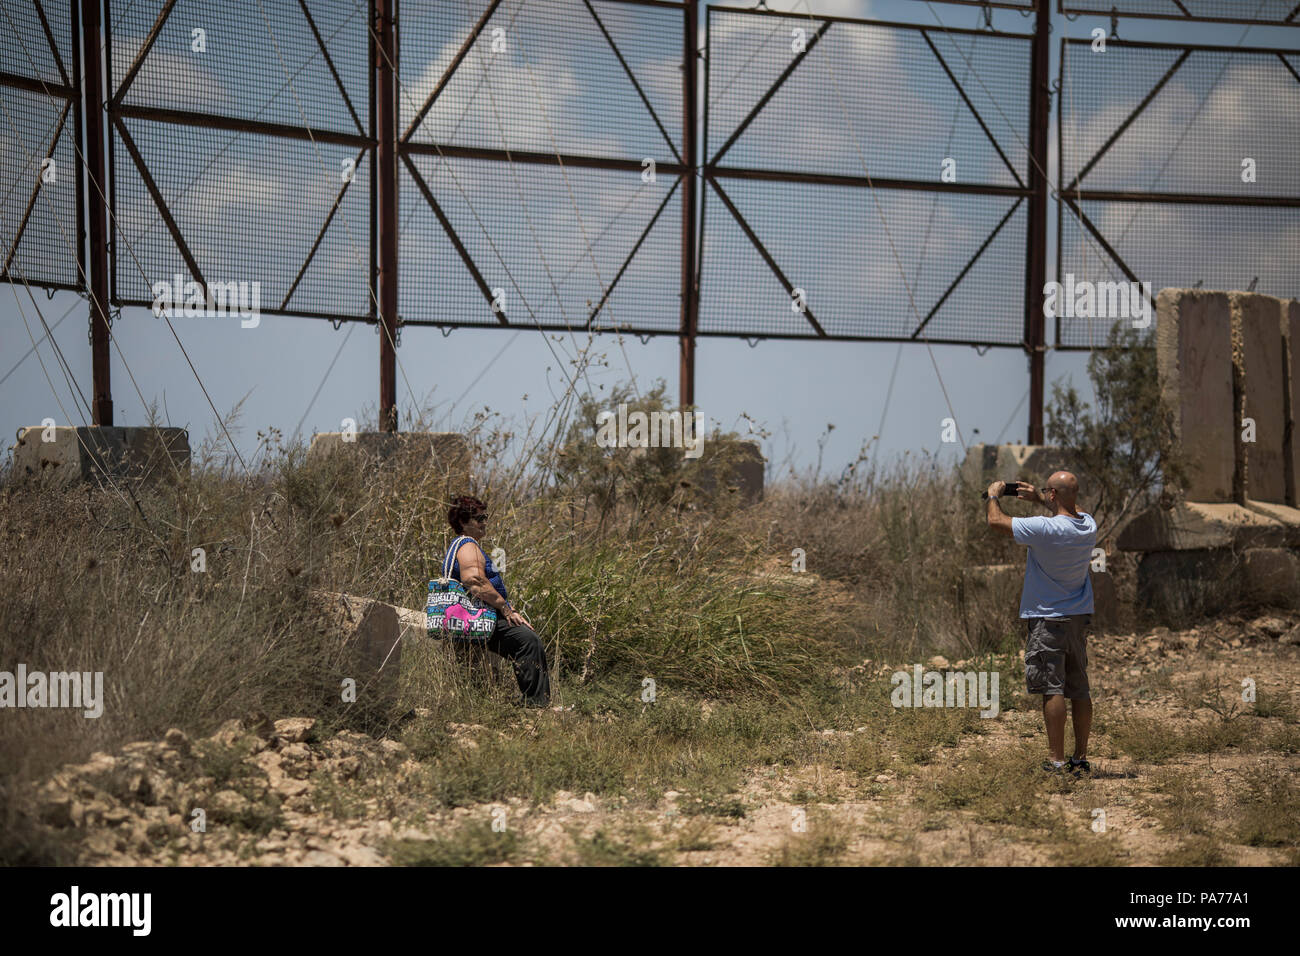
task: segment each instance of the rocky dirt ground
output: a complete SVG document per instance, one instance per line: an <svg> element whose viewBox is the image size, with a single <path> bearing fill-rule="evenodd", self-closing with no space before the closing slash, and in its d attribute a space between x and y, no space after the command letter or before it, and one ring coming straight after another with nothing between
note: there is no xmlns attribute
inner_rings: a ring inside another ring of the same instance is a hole
<svg viewBox="0 0 1300 956"><path fill-rule="evenodd" d="M1091 778L1050 777L1039 768L1045 751L1041 716L1019 685L1019 705L990 720L970 720L922 754L880 753L878 731L808 728L818 758L797 765L755 766L741 788L721 796L672 791L609 797L559 791L544 800L426 809L408 795L424 768L401 742L345 732L320 740L312 719L251 717L226 723L213 737L191 740L178 730L64 767L41 785L32 802L43 824L71 842L83 864L130 865L651 864L705 866L789 864L1296 865L1300 860L1298 688L1300 684L1300 626L1293 615L1225 620L1195 629L1093 637L1091 669L1096 705ZM453 724L445 729L459 747L477 748L486 735L516 732L530 721L588 720L573 713L519 714L519 728ZM896 666L868 661L855 670L857 679L886 681ZM1244 679L1254 680L1255 701L1242 701Z"/></svg>

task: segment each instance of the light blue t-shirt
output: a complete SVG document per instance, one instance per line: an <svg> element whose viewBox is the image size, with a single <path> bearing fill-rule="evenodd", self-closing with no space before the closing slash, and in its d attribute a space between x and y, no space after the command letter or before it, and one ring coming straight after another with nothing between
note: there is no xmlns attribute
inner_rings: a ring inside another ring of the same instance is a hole
<svg viewBox="0 0 1300 956"><path fill-rule="evenodd" d="M1096 524L1091 515L1081 513L1077 519L1068 515L1011 518L1014 541L1029 547L1020 611L1020 618L1043 617L1050 618L1092 614L1095 607L1089 569L1096 538Z"/></svg>

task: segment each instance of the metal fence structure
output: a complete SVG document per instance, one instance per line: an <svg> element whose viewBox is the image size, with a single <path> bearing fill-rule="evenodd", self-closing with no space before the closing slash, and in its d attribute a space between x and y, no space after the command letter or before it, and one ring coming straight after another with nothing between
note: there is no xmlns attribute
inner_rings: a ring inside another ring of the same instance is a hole
<svg viewBox="0 0 1300 956"><path fill-rule="evenodd" d="M1150 282L1153 294L1169 285L1252 290L1282 296L1300 295L1300 167L1300 51L1108 40L1104 55L1095 52L1089 39L1070 38L1061 42L1058 225L1058 276L1093 281ZM1057 348L1088 348L1104 343L1111 320L1057 319Z"/></svg>
<svg viewBox="0 0 1300 956"><path fill-rule="evenodd" d="M370 181L375 134L369 96L369 24L367 8L328 2L233 5L164 0L110 0L105 33L109 86L111 209L115 238L112 248L112 302L119 306L152 306L154 282L180 275L201 283L258 279L262 312L329 318L374 318L376 311L370 289L374 268Z"/></svg>
<svg viewBox="0 0 1300 956"><path fill-rule="evenodd" d="M1293 249L1300 177L1293 176L1300 98L1300 52L1116 41L1102 59L1075 38L1063 42L1056 94L1048 73L1051 0L934 0L984 10L982 30L708 5L701 49L699 0L456 0L260 0L239 5L185 0L0 0L0 132L2 280L90 296L96 423L112 423L108 335L116 308L154 305L157 284L259 282L261 313L373 323L380 333L380 426L396 428L395 352L404 326L519 328L675 336L681 344L681 402L694 404L694 348L699 337L920 342L1023 349L1030 358L1030 441L1041 441L1048 202L1058 198L1058 274L1242 286L1295 294L1278 243ZM1300 25L1297 0L1056 0L1061 12ZM1056 348L1090 348L1103 333L1096 323L1057 323ZM1231 180L1242 144L1260 170L1256 184ZM1025 14L1025 32L993 30L994 8ZM1049 170L1048 132L1053 99L1058 109L1059 168ZM1195 239L1214 229L1224 237L1212 259ZM1224 89L1238 99L1224 130Z"/></svg>
<svg viewBox="0 0 1300 956"><path fill-rule="evenodd" d="M935 342L1017 346L1023 344L1027 200L1032 195L1028 157L1031 36L979 30L940 29L713 7L708 10L704 179L707 184L700 272L700 334Z"/></svg>
<svg viewBox="0 0 1300 956"><path fill-rule="evenodd" d="M1264 25L1300 26L1300 4L1293 0L1057 0L1058 9L1066 15L1075 16L1084 14L1134 18L1183 20Z"/></svg>
<svg viewBox="0 0 1300 956"><path fill-rule="evenodd" d="M433 0L402 0L401 15L422 26L402 34L398 77L401 234L399 312L406 325L531 327L676 335L680 329L681 290L675 278L680 270L683 179L686 175L682 69L686 9L681 3L596 0L515 0L454 4Z"/></svg>
<svg viewBox="0 0 1300 956"><path fill-rule="evenodd" d="M76 2L71 0L50 6L5 3L0 10L0 102L4 115L0 128L0 185L0 234L4 240L0 280L54 289L84 288L81 249L84 236L81 164L81 63L75 36Z"/></svg>

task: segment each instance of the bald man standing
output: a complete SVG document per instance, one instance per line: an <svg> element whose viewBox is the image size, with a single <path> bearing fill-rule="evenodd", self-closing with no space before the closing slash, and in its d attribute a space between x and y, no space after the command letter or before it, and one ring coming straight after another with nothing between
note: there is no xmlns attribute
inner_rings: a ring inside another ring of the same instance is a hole
<svg viewBox="0 0 1300 956"><path fill-rule="evenodd" d="M1096 524L1091 515L1077 511L1078 485L1075 475L1061 470L1051 476L1042 492L1025 482L1007 483L998 480L988 487L987 517L990 528L1029 548L1019 616L1027 622L1025 657L1027 689L1030 694L1042 694L1050 757L1042 766L1051 773L1067 769L1064 753L1065 699L1070 699L1076 751L1067 764L1070 772L1091 772L1086 756L1092 713L1087 667L1086 633L1094 608L1089 566L1096 540ZM1000 495L1039 502L1052 513L1047 517L1012 518L1005 514L998 503Z"/></svg>

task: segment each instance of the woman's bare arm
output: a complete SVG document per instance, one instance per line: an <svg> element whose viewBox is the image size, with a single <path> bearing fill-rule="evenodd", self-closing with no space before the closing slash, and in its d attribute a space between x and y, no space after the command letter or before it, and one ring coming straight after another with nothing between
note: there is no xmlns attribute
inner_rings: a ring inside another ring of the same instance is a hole
<svg viewBox="0 0 1300 956"><path fill-rule="evenodd" d="M456 553L460 571L460 578L470 595L503 615L507 614L510 609L508 602L502 597L487 578L485 565L481 550L473 541L462 544Z"/></svg>

